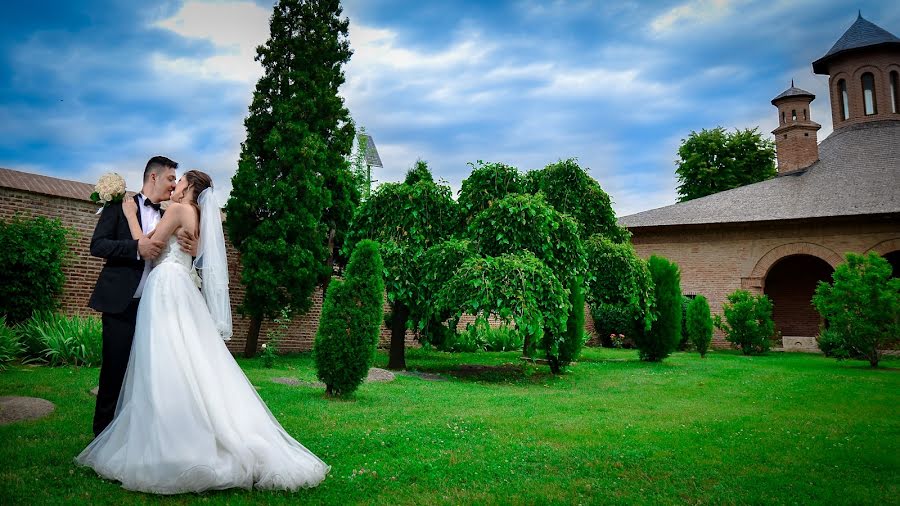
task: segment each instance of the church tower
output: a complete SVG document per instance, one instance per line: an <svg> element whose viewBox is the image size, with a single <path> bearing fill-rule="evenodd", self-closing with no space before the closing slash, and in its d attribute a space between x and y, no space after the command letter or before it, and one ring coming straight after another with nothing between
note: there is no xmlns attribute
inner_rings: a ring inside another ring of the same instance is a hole
<svg viewBox="0 0 900 506"><path fill-rule="evenodd" d="M817 132L822 126L810 119L810 104L816 96L809 92L796 87L792 80L791 87L773 99L772 104L778 108L779 126L772 132L775 138L777 162L779 175L808 167L818 160Z"/></svg>
<svg viewBox="0 0 900 506"><path fill-rule="evenodd" d="M834 131L856 124L887 120L900 120L900 38L863 18L860 13L853 25L846 31L827 53L812 64L815 74L829 75L829 89Z"/></svg>

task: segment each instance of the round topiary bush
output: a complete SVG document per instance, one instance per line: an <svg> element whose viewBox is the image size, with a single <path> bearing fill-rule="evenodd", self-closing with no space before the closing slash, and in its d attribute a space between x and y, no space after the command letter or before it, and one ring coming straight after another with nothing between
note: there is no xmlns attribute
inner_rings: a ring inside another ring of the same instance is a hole
<svg viewBox="0 0 900 506"><path fill-rule="evenodd" d="M723 304L724 319L719 315L715 315L715 326L725 333L726 340L739 347L745 355L758 354L767 352L770 347L770 341L774 333L774 324L772 316L772 304L769 298L763 294L756 296L745 290L737 290L727 296L728 303Z"/></svg>

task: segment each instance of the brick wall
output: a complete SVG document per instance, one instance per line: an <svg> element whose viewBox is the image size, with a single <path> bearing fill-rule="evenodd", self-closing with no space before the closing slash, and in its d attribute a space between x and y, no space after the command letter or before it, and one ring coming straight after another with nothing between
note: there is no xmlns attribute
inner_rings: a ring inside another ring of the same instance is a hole
<svg viewBox="0 0 900 506"><path fill-rule="evenodd" d="M89 255L90 240L98 218L96 205L86 200L32 192L0 186L0 219L9 219L17 213L23 216L42 216L59 219L66 228L74 232L70 245L70 259L64 269L66 279L61 300L61 311L69 315L100 315L86 306L104 261ZM282 349L286 351L306 351L312 349L322 305L321 289L317 289L312 298L312 307L307 313L296 317L282 342ZM234 336L227 344L231 352L240 352L244 348L249 319L241 316L236 309L246 292L240 281L240 261L237 251L226 238L229 262L231 298L234 316ZM260 335L260 344L266 341L266 332L273 327L271 322L264 322ZM387 347L390 337L390 329L382 327L381 346ZM407 332L407 344L414 345L413 334Z"/></svg>
<svg viewBox="0 0 900 506"><path fill-rule="evenodd" d="M845 252L866 252L872 249L883 255L900 248L900 217L895 215L887 217L838 218L792 222L769 222L757 224L633 228L633 242L639 255L646 259L652 254L661 255L677 263L681 269L682 292L701 294L709 299L711 311L719 315L726 295L741 287L755 293L764 293L768 271L783 258L799 254L816 256L833 267L841 263ZM717 329L713 339L714 346L723 347L729 346Z"/></svg>
<svg viewBox="0 0 900 506"><path fill-rule="evenodd" d="M84 199L33 192L0 186L0 221L10 218L17 212L24 216L42 216L60 219L63 225L74 232L70 245L71 253L70 260L64 268L66 278L61 303L61 310L68 315L100 315L86 306L103 264L103 260L89 255L90 240L98 218L96 205ZM285 351L307 351L312 349L322 307L322 290L318 287L312 296L312 306L307 313L295 317L286 335L282 340L281 349ZM234 336L227 344L231 352L238 353L244 349L250 320L240 315L237 309L246 291L240 281L240 261L238 252L226 238L229 264L231 298L234 318ZM382 326L380 346L386 348L390 340L390 329ZM261 328L259 345L266 342L266 332L274 327L271 322L266 321ZM589 335L593 335L593 322L586 307L586 329ZM407 346L417 346L413 332L406 332ZM461 320L460 329L475 318L465 315ZM389 306L385 303L385 312L389 311Z"/></svg>

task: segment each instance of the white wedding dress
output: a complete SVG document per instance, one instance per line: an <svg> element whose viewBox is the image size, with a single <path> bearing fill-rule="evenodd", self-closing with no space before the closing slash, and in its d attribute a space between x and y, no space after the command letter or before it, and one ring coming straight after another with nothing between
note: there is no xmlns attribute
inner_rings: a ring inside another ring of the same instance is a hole
<svg viewBox="0 0 900 506"><path fill-rule="evenodd" d="M125 489L161 494L171 494L237 487L292 490L319 485L329 471L328 466L288 434L270 412L227 349L214 324L203 297L190 276L191 256L181 250L173 236L148 277L138 311L134 341L114 420L76 459L77 463L92 468L103 477L121 482Z"/></svg>

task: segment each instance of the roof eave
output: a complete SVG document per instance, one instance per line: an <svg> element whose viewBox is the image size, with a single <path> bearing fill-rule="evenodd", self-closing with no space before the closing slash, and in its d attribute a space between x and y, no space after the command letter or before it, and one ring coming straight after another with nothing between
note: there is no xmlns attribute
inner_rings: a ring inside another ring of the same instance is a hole
<svg viewBox="0 0 900 506"><path fill-rule="evenodd" d="M815 74L824 75L830 75L828 70L830 63L836 58L848 54L865 50L871 50L877 48L888 47L893 46L900 49L900 41L886 41L880 43L858 47L840 50L834 53L828 54L818 59L812 63L812 67Z"/></svg>

